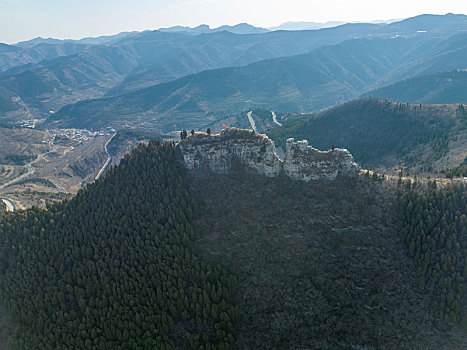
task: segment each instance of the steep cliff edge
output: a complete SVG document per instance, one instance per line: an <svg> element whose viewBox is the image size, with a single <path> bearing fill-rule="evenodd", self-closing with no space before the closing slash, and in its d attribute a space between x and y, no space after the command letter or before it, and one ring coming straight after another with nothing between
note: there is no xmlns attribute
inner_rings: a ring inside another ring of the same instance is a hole
<svg viewBox="0 0 467 350"><path fill-rule="evenodd" d="M274 177L283 174L295 180L309 181L314 180L326 179L330 180L335 179L338 175L349 176L357 175L359 168L349 151L345 149L335 149L327 151L320 151L308 145L307 140L295 142L293 138L288 140L284 162L278 157L274 142L265 135L256 133L250 130L233 128L223 130L220 134L209 135L205 133L196 133L179 143L179 147L183 156L186 169L196 172L208 171L218 174L226 174L242 167L268 177Z"/></svg>
<svg viewBox="0 0 467 350"><path fill-rule="evenodd" d="M269 177L276 177L281 171L281 163L276 151L274 144L266 135L258 134L251 130L231 128L223 130L220 134L209 135L205 133L197 133L180 142L179 147L183 156L186 168L190 170L212 171L217 174L227 174L242 166Z"/></svg>

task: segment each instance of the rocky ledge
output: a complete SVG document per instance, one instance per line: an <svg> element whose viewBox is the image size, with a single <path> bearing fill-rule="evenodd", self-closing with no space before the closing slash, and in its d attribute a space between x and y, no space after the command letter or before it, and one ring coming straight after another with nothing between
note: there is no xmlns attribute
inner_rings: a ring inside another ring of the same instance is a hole
<svg viewBox="0 0 467 350"><path fill-rule="evenodd" d="M274 142L265 135L256 133L251 130L231 128L223 130L220 134L209 135L205 133L195 133L179 143L179 147L183 156L186 169L196 172L208 171L220 174L226 174L239 169L245 168L269 177L275 177L280 174L284 174L292 179L306 181L325 179L334 180L338 175L353 176L357 174L359 168L349 151L345 149L335 149L327 151L320 151L308 145L306 140L296 142L292 139L288 139L284 161L280 160L277 154Z"/></svg>

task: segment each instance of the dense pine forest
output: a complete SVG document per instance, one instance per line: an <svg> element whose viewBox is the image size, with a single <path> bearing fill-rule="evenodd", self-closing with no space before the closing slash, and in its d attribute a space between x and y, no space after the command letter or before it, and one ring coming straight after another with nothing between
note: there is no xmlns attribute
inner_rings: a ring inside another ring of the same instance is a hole
<svg viewBox="0 0 467 350"><path fill-rule="evenodd" d="M420 277L419 287L427 292L431 306L430 312L436 315L443 321L457 324L461 323L467 331L467 259L467 188L463 185L455 185L446 189L436 190L426 193L419 193L412 191L402 195L398 203L398 209L402 227L401 236L406 244L410 255L414 258Z"/></svg>
<svg viewBox="0 0 467 350"><path fill-rule="evenodd" d="M45 210L34 208L13 214L4 214L0 221L0 300L10 313L17 328L17 335L9 341L12 349L171 349L176 348L211 349L228 349L233 342L234 327L239 319L239 312L230 302L231 291L237 281L235 276L219 266L204 264L196 255L192 244L194 232L191 222L200 212L186 188L178 151L173 144L151 141L148 146L141 145L130 155L125 156L118 167L112 168L105 177L83 189L71 200L52 205Z"/></svg>
<svg viewBox="0 0 467 350"><path fill-rule="evenodd" d="M428 291L420 287L420 275L414 260L400 236L400 221L395 205L397 200L395 183L381 178L377 180L364 175L354 179L327 181L306 182L240 174L189 179L203 215L195 222L195 246L208 260L228 266L235 266L238 278L235 304L244 316L234 345L235 349L443 349L447 350L464 349L467 344L465 335L467 330L430 312L431 302Z"/></svg>

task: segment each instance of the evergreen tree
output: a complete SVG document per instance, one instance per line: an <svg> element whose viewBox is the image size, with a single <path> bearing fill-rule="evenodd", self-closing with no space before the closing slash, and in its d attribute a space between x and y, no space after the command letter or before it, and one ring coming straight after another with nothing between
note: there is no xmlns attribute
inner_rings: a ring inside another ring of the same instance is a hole
<svg viewBox="0 0 467 350"><path fill-rule="evenodd" d="M431 301L431 313L437 314L440 319L447 322L462 322L467 325L466 301L467 281L467 188L463 185L454 185L444 189L436 190L436 180L431 183L432 191L425 193L410 191L400 197L398 204L398 210L401 223L401 236L408 248L410 254L416 262L420 276L420 288L427 290Z"/></svg>
<svg viewBox="0 0 467 350"><path fill-rule="evenodd" d="M229 324L207 312L214 307L236 317L232 319L233 326L239 321L239 312L230 302L235 277L221 266L210 266L199 259L193 247L194 232L192 221L200 212L185 184L185 176L179 151L173 144L151 141L148 146L141 145L130 155L126 155L119 166L111 168L105 176L83 189L71 200L51 205L45 211L34 208L9 214L1 214L0 225L0 301L10 311L18 330L16 338L12 340L12 349L162 349L189 348L190 337L176 337L183 328L195 338L193 348L200 348L208 343L215 349L225 345L225 337L232 338L234 329ZM218 339L215 334L223 331L224 338ZM212 295L212 286L217 286L216 293Z"/></svg>

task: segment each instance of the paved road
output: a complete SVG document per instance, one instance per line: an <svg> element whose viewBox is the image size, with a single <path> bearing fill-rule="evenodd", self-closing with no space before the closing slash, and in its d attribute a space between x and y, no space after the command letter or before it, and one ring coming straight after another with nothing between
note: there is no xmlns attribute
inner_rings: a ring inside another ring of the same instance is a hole
<svg viewBox="0 0 467 350"><path fill-rule="evenodd" d="M100 177L105 171L110 164L112 160L112 157L109 151L108 150L108 145L111 141L116 135L118 133L114 133L107 141L104 146L105 152L107 153L108 157L105 163L101 169L99 171L95 178L95 180L99 179Z"/></svg>
<svg viewBox="0 0 467 350"><path fill-rule="evenodd" d="M24 166L27 170L27 171L16 178L5 183L1 185L0 186L0 190L1 190L13 184L18 182L27 177L31 175L35 172L34 168L32 166L43 159L45 155L56 151L56 146L51 141L52 149L49 151L41 154L34 160L30 162Z"/></svg>
<svg viewBox="0 0 467 350"><path fill-rule="evenodd" d="M12 212L16 209L15 205L10 199L6 198L0 198L0 200L4 202L7 207L7 211L12 211Z"/></svg>
<svg viewBox="0 0 467 350"><path fill-rule="evenodd" d="M35 172L34 168L32 166L43 159L45 155L56 151L56 147L53 143L53 139L49 143L51 149L46 152L41 154L34 160L25 165L24 167L27 171L15 178L1 185L0 186L0 191L7 187L18 182L31 175ZM12 200L7 198L0 198L7 206L8 210L12 211L16 210L16 207Z"/></svg>
<svg viewBox="0 0 467 350"><path fill-rule="evenodd" d="M252 111L251 111L247 113L247 116L249 120L251 126L254 131L257 132L257 131L254 119L252 117Z"/></svg>
<svg viewBox="0 0 467 350"><path fill-rule="evenodd" d="M282 126L282 124L278 122L277 117L274 111L271 111L273 119L273 122L278 125L281 126Z"/></svg>

